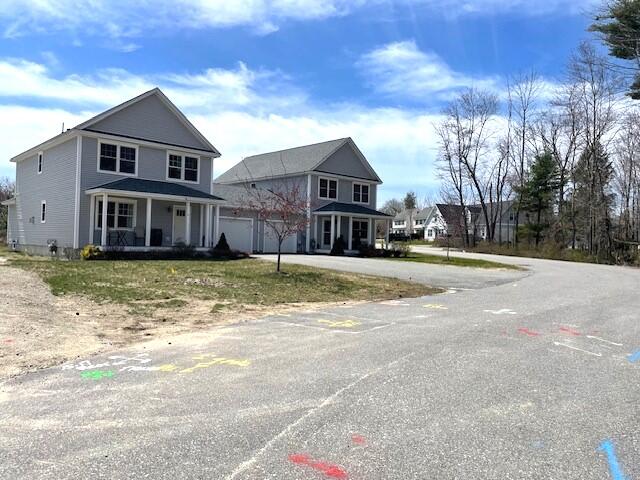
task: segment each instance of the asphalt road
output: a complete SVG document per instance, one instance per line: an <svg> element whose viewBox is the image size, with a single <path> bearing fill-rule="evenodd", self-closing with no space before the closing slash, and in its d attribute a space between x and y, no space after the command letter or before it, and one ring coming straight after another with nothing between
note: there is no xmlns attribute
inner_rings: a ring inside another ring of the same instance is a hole
<svg viewBox="0 0 640 480"><path fill-rule="evenodd" d="M640 321L640 271L625 268L515 259L530 266L529 272L500 272L499 280L491 274L483 287L479 281L488 272L422 265L426 279L433 271L434 284L460 287L440 296L278 316L214 330L204 337L177 337L165 343L87 359L10 380L0 385L0 479L333 479L640 479ZM361 269L378 268L390 274L395 267L382 260L350 260L349 264ZM318 265L327 266L327 258L313 257Z"/></svg>

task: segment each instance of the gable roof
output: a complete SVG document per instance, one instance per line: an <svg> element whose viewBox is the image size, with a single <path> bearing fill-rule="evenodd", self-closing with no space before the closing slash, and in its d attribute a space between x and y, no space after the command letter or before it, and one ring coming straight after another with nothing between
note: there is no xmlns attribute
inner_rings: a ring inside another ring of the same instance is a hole
<svg viewBox="0 0 640 480"><path fill-rule="evenodd" d="M420 220L424 219L428 224L428 221L432 218L436 211L436 206L431 206L433 207L427 207L422 210L417 214L415 218L416 220Z"/></svg>
<svg viewBox="0 0 640 480"><path fill-rule="evenodd" d="M391 218L391 215L360 205L340 202L332 202L314 210L314 212L323 213L345 213L378 217Z"/></svg>
<svg viewBox="0 0 640 480"><path fill-rule="evenodd" d="M436 206L440 212L444 220L448 226L461 225L463 217L464 212L463 208L459 205L445 204L436 204Z"/></svg>
<svg viewBox="0 0 640 480"><path fill-rule="evenodd" d="M220 153L196 128L184 115L164 94L159 88L155 88L144 93L93 117L88 120L53 137L11 158L11 162L17 162L42 150L55 146L79 135L84 131L90 132L92 126L99 122L132 105L152 96L157 97L175 116L180 123L188 130L207 148L203 149L195 149L209 153L214 157L219 157ZM155 143L163 143L157 140L131 137L130 138L140 140L148 140ZM164 143L166 145L176 147L187 147L183 145L173 145L170 143ZM127 135L115 134L116 136L125 137Z"/></svg>
<svg viewBox="0 0 640 480"><path fill-rule="evenodd" d="M215 179L215 183L238 183L250 180L257 180L289 175L304 174L314 171L329 157L344 145L348 143L353 148L354 152L378 182L382 183L351 138L347 137L318 143L255 155L247 157L227 171Z"/></svg>
<svg viewBox="0 0 640 480"><path fill-rule="evenodd" d="M150 97L154 96L161 101L178 120L192 134L205 146L207 151L219 157L220 153L206 138L166 96L160 89L156 87L142 94L105 111L74 127L77 130L91 130L91 127L119 112Z"/></svg>

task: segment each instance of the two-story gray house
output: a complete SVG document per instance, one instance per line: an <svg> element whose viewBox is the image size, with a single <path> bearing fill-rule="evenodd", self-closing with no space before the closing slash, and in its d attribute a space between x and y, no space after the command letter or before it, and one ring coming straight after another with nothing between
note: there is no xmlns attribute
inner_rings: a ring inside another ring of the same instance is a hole
<svg viewBox="0 0 640 480"><path fill-rule="evenodd" d="M239 200L247 188L261 188L267 190L276 190L282 185L296 185L307 198L307 210L308 226L305 231L291 237L283 243L283 252L329 253L337 237L343 237L347 251L355 251L360 244L375 244L375 225L377 221L386 222L386 232L392 217L376 210L377 188L382 182L365 157L350 137L247 157L215 180L213 194L228 198L236 196ZM255 251L274 252L278 245L269 237L269 232L262 226L255 231ZM230 232L229 224L233 222L233 209L222 207L225 230ZM249 219L245 219L245 230L249 229ZM233 234L230 244L240 234ZM240 231L243 227L239 226L232 231Z"/></svg>
<svg viewBox="0 0 640 480"><path fill-rule="evenodd" d="M240 215L241 186L250 177L263 188L283 177L304 180L309 201L309 216L314 222L301 237L287 240L285 251L306 252L328 250L337 236L348 234L350 249L362 241L373 242L373 220L387 217L375 210L376 188L380 180L353 142L346 139L247 158L213 183L214 159L221 155L161 91L156 88L107 111L12 158L16 166L16 195L4 203L9 208L7 242L16 249L38 254L48 254L54 245L57 251L76 250L88 244L132 250L162 249L184 244L209 249L224 232L232 248L247 251L275 251L277 247L257 215L250 212ZM241 176L248 165L252 175Z"/></svg>

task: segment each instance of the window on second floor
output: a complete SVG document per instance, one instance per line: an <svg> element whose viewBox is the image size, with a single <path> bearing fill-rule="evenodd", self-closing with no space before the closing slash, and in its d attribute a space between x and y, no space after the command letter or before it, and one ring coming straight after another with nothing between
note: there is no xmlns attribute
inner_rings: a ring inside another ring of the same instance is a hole
<svg viewBox="0 0 640 480"><path fill-rule="evenodd" d="M405 221L401 220L396 220L393 222L394 226L403 226L405 225Z"/></svg>
<svg viewBox="0 0 640 480"><path fill-rule="evenodd" d="M369 185L364 184L354 183L353 186L353 202L358 203L369 204Z"/></svg>
<svg viewBox="0 0 640 480"><path fill-rule="evenodd" d="M116 173L126 175L137 175L137 149L135 146L104 142L99 142L98 171L106 173Z"/></svg>
<svg viewBox="0 0 640 480"><path fill-rule="evenodd" d="M199 157L184 155L177 153L168 153L167 180L175 180L195 183L199 183Z"/></svg>
<svg viewBox="0 0 640 480"><path fill-rule="evenodd" d="M39 152L38 154L37 165L37 172L38 174L42 173L43 169L43 152Z"/></svg>
<svg viewBox="0 0 640 480"><path fill-rule="evenodd" d="M322 199L337 200L337 180L330 179L326 178L319 178L319 198Z"/></svg>

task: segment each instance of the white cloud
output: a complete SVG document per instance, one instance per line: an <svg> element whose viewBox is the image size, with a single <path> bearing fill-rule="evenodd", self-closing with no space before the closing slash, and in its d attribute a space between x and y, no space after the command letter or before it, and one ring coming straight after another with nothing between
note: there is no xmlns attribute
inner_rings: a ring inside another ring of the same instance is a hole
<svg viewBox="0 0 640 480"><path fill-rule="evenodd" d="M259 34L275 32L282 23L289 21L309 21L347 15L368 7L386 6L416 8L423 8L427 13L450 17L466 15L493 15L503 13L513 13L521 15L537 15L559 12L577 14L591 11L600 0L585 0L580 2L573 0L135 0L91 0L3 0L0 4L0 22L5 37L12 38L26 35L34 32L45 33L69 31L77 35L90 35L106 39L113 39L140 36L144 34L172 34L177 29L225 28L238 26L249 27ZM137 48L137 44L130 42L117 42L109 46L125 51Z"/></svg>
<svg viewBox="0 0 640 480"><path fill-rule="evenodd" d="M158 85L224 155L216 161L215 172L217 176L247 155L347 136L353 137L385 182L379 200L402 193L410 187L422 193L437 184L432 169L435 150L434 136L430 133L433 117L420 112L400 109L370 108L359 105L316 105L309 101L305 93L289 85L287 77L278 72L252 70L242 63L232 70L211 68L199 73L136 75L124 70L103 70L91 76L71 75L56 79L46 66L24 60L0 60L0 129L7 139L0 143L0 175L13 175L13 165L8 162L11 157L59 133L63 122L69 128L106 109Z"/></svg>
<svg viewBox="0 0 640 480"><path fill-rule="evenodd" d="M441 98L449 95L454 91L464 88L473 87L495 91L499 90L500 79L495 77L472 77L453 70L435 53L421 51L413 40L386 44L367 53L360 58L356 65L362 70L370 85L375 91L387 95L402 98L420 99L424 102L431 102L435 94Z"/></svg>

